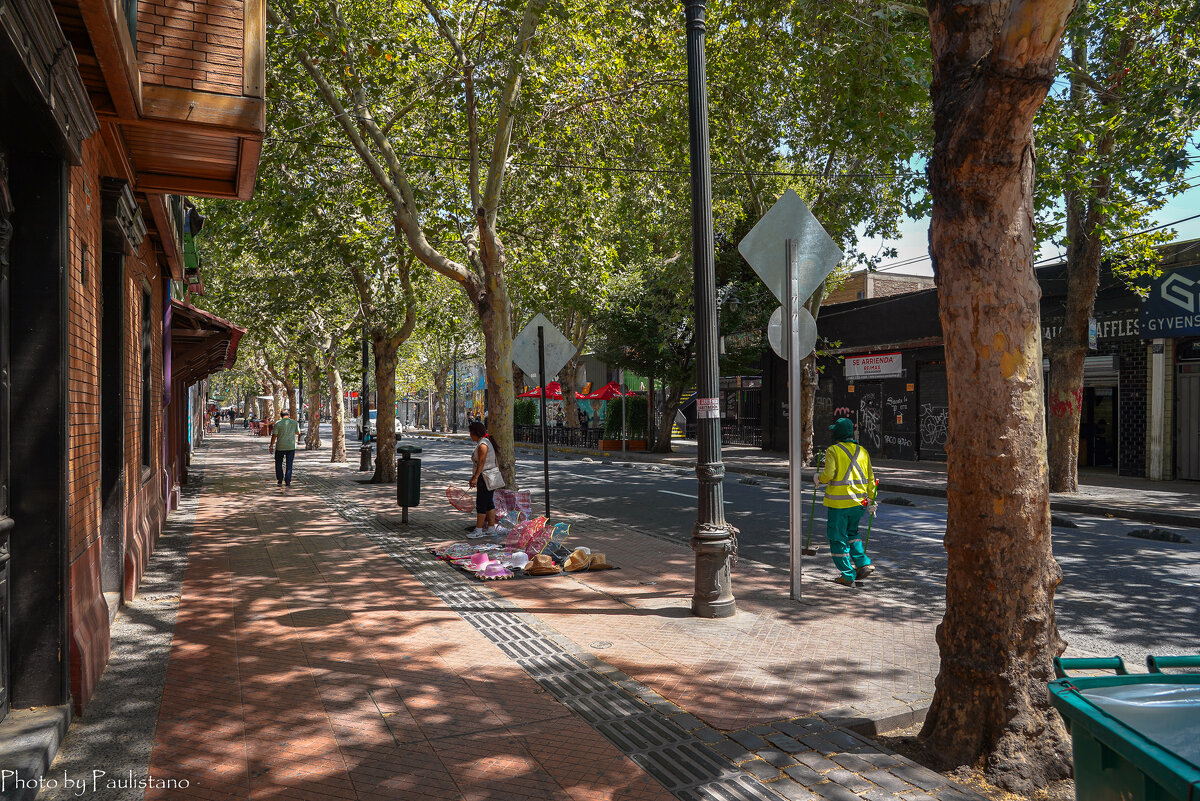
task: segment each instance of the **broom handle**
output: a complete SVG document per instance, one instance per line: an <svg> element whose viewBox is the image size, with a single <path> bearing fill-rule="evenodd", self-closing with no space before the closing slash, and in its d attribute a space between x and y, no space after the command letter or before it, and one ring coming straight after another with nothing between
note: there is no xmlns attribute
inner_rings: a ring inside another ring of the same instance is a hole
<svg viewBox="0 0 1200 801"><path fill-rule="evenodd" d="M869 539L871 530L873 523L873 515L871 515L868 508L868 529L864 541L864 552L869 543ZM870 501L874 501L878 494L878 479L875 480L874 492Z"/></svg>
<svg viewBox="0 0 1200 801"><path fill-rule="evenodd" d="M810 516L807 540L805 547L806 550L810 549L813 530L813 526L815 514L815 509L817 498L817 487L814 483L813 497L810 509ZM818 471L823 470L824 457L823 453L818 456Z"/></svg>

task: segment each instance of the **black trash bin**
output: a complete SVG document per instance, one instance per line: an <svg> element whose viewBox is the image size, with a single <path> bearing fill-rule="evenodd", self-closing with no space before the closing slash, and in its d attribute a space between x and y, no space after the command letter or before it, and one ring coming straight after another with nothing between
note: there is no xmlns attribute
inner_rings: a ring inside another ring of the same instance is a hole
<svg viewBox="0 0 1200 801"><path fill-rule="evenodd" d="M401 457L397 459L397 504L403 508L402 522L408 523L407 513L408 508L418 506L420 501L420 476L421 460L412 458L413 454L420 453L422 449L416 446L406 445L396 448Z"/></svg>

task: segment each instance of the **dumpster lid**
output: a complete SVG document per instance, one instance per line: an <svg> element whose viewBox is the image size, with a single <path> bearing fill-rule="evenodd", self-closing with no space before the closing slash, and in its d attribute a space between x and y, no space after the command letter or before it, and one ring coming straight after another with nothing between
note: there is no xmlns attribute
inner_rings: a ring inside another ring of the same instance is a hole
<svg viewBox="0 0 1200 801"><path fill-rule="evenodd" d="M417 453L421 453L422 451L421 447L410 445L402 445L397 447L397 452L405 453L410 454Z"/></svg>
<svg viewBox="0 0 1200 801"><path fill-rule="evenodd" d="M1082 696L1099 708L1153 742L1195 765L1200 766L1200 685L1147 683L1138 683L1089 688L1081 691Z"/></svg>

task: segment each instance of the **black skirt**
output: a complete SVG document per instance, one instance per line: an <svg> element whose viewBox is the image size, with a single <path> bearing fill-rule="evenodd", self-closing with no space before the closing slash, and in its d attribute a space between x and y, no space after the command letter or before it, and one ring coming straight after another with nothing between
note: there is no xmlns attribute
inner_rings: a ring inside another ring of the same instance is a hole
<svg viewBox="0 0 1200 801"><path fill-rule="evenodd" d="M484 477L480 475L477 485L477 489L476 510L478 514L485 514L489 511L495 509L494 498L494 490L488 489Z"/></svg>

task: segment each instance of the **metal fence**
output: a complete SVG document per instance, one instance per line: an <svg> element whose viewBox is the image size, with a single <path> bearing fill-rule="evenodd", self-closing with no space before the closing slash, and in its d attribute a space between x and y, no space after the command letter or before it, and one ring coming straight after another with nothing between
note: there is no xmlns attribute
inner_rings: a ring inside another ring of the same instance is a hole
<svg viewBox="0 0 1200 801"><path fill-rule="evenodd" d="M733 422L723 422L721 426L721 440L723 444L733 445L762 446L762 430L760 425L750 425ZM698 427L696 423L689 422L685 427L685 439L696 439L698 432Z"/></svg>
<svg viewBox="0 0 1200 801"><path fill-rule="evenodd" d="M601 428L572 428L552 426L547 428L547 438L550 445L598 450L602 432ZM517 442L542 444L541 426L534 426L516 425L514 429L514 437Z"/></svg>

